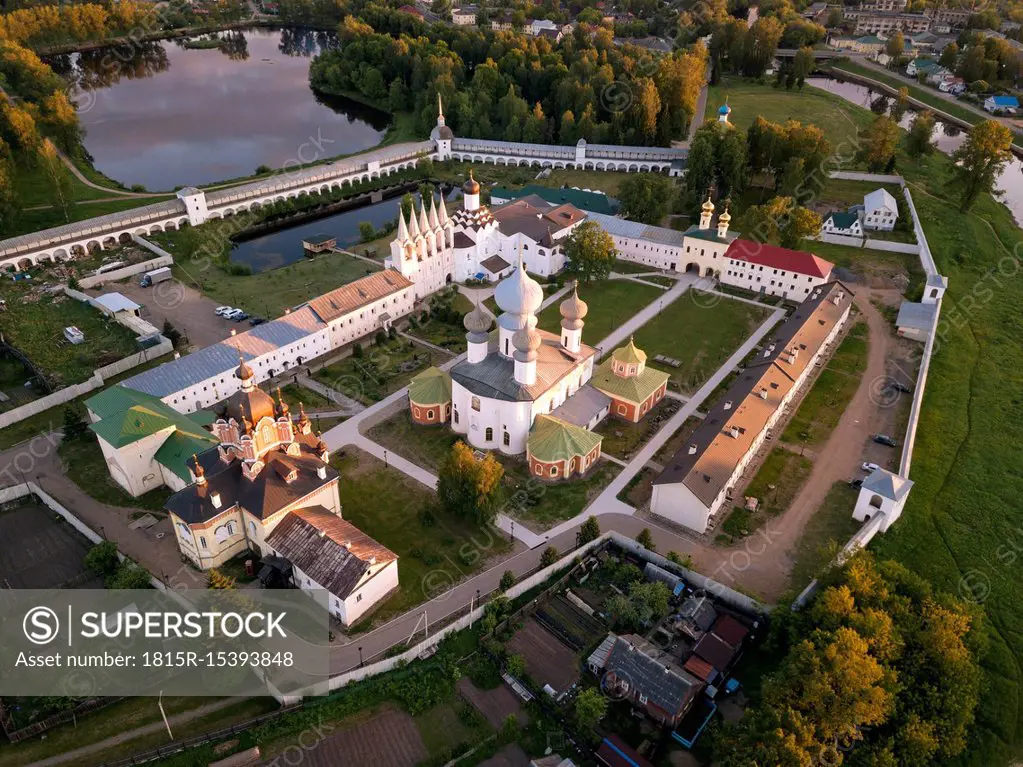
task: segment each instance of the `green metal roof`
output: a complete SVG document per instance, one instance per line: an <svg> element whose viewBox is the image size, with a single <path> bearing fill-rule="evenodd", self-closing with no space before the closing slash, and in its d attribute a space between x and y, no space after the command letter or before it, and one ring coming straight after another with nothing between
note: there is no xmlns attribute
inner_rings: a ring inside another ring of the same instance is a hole
<svg viewBox="0 0 1023 767"><path fill-rule="evenodd" d="M491 198L512 200L531 195L536 195L548 202L557 205L569 203L582 210L609 215L614 215L618 209L618 204L605 194L598 192L592 192L564 187L555 189L538 185L528 185L520 189L513 189L502 187L496 187L491 190Z"/></svg>
<svg viewBox="0 0 1023 767"><path fill-rule="evenodd" d="M702 229L698 226L693 226L684 231L684 236L690 238L719 243L728 244L738 236L734 233L724 238L718 236L717 230L716 226L704 229Z"/></svg>
<svg viewBox="0 0 1023 767"><path fill-rule="evenodd" d="M843 229L850 229L858 220L858 215L854 213L844 212L831 212L826 218L831 220L836 227Z"/></svg>
<svg viewBox="0 0 1023 767"><path fill-rule="evenodd" d="M615 398L621 399L637 405L645 401L648 397L659 389L670 378L669 374L649 367L645 368L642 374L626 377L619 376L612 371L612 361L608 360L599 366L595 371L590 383L595 388Z"/></svg>
<svg viewBox="0 0 1023 767"><path fill-rule="evenodd" d="M629 364L638 364L646 361L647 355L635 346L634 339L630 337L629 342L625 345L614 350L610 356L615 360Z"/></svg>
<svg viewBox="0 0 1023 767"><path fill-rule="evenodd" d="M117 449L143 438L169 429L200 441L206 449L217 442L216 438L202 427L212 422L212 414L203 411L192 416L181 414L155 396L128 389L116 384L85 401L88 409L102 419L89 426L97 435Z"/></svg>
<svg viewBox="0 0 1023 767"><path fill-rule="evenodd" d="M537 415L527 441L528 452L533 458L546 463L564 460L569 460L574 457L587 455L602 442L602 436L549 415Z"/></svg>
<svg viewBox="0 0 1023 767"><path fill-rule="evenodd" d="M210 435L206 438L201 438L179 431L173 431L155 454L156 461L171 471L183 480L190 483L193 479L188 464L193 454L197 455L209 449L217 440Z"/></svg>
<svg viewBox="0 0 1023 767"><path fill-rule="evenodd" d="M86 406L101 419L123 412L136 405L146 405L163 404L159 398L149 394L130 389L120 385L109 387L103 391L91 397L85 401Z"/></svg>
<svg viewBox="0 0 1023 767"><path fill-rule="evenodd" d="M435 367L431 367L413 378L409 385L409 397L411 402L424 405L448 403L451 399L451 378L447 373Z"/></svg>

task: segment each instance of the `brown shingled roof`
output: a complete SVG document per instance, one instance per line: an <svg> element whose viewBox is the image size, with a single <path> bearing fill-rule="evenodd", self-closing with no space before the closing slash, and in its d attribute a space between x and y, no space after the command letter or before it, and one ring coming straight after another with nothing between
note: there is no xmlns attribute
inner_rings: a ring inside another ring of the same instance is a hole
<svg viewBox="0 0 1023 767"><path fill-rule="evenodd" d="M653 484L682 483L708 507L731 480L737 466L769 421L851 303L853 294L845 285L836 281L817 287L779 329L765 340L763 353L746 368L711 410L691 437L673 457Z"/></svg>
<svg viewBox="0 0 1023 767"><path fill-rule="evenodd" d="M393 269L387 269L369 275L309 301L309 305L323 322L328 322L411 286L411 282L397 271Z"/></svg>

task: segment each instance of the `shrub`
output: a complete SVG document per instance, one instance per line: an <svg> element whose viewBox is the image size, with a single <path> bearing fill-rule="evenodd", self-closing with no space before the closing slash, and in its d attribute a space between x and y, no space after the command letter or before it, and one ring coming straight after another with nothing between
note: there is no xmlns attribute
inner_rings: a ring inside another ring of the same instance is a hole
<svg viewBox="0 0 1023 767"><path fill-rule="evenodd" d="M540 561L540 567L545 568L550 566L557 562L560 556L558 550L553 546L548 546L542 553Z"/></svg>
<svg viewBox="0 0 1023 767"><path fill-rule="evenodd" d="M111 541L105 541L92 547L86 555L84 561L85 565L96 574L105 578L112 575L117 569L120 563L116 544Z"/></svg>
<svg viewBox="0 0 1023 767"><path fill-rule="evenodd" d="M353 344L352 351L352 357L357 359L361 359L364 355L364 351L360 343L357 342Z"/></svg>
<svg viewBox="0 0 1023 767"><path fill-rule="evenodd" d="M501 592L506 591L514 585L516 579L514 573L510 570L506 570L502 575L499 586Z"/></svg>

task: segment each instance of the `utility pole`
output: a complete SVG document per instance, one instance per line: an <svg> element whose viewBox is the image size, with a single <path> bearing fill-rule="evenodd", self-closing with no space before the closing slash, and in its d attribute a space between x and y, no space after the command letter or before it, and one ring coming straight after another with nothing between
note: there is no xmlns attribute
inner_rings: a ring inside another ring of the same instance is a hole
<svg viewBox="0 0 1023 767"><path fill-rule="evenodd" d="M162 704L162 689L159 694L158 702L158 706L164 723L170 740L173 741L174 739L164 708Z"/></svg>

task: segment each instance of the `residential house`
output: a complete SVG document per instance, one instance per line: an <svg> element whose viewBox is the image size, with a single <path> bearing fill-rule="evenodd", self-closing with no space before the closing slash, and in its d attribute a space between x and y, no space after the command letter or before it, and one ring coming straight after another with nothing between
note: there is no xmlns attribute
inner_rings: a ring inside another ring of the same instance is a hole
<svg viewBox="0 0 1023 767"><path fill-rule="evenodd" d="M822 227L822 231L826 233L856 237L862 237L863 233L863 229L859 216L856 212L845 212L837 211L828 214L823 220Z"/></svg>
<svg viewBox="0 0 1023 767"><path fill-rule="evenodd" d="M983 105L985 110L992 114L1001 113L1015 114L1019 107L1019 100L1014 96L997 96L993 95L986 98Z"/></svg>
<svg viewBox="0 0 1023 767"><path fill-rule="evenodd" d="M855 53L860 53L868 55L875 55L881 53L884 49L885 45L885 41L874 35L867 35L863 36L853 37L836 36L829 39L832 46L841 50L848 50Z"/></svg>
<svg viewBox="0 0 1023 767"><path fill-rule="evenodd" d="M640 636L610 634L586 661L590 670L599 677L602 690L613 699L626 700L660 724L669 727L676 727L688 711L704 687L704 683L676 664L675 659Z"/></svg>
<svg viewBox="0 0 1023 767"><path fill-rule="evenodd" d="M867 230L889 231L893 230L899 215L897 202L893 195L882 187L864 196L863 228Z"/></svg>
<svg viewBox="0 0 1023 767"><path fill-rule="evenodd" d="M967 87L964 78L952 76L943 79L938 85L939 91L955 95L960 95L966 91Z"/></svg>
<svg viewBox="0 0 1023 767"><path fill-rule="evenodd" d="M960 6L956 7L940 6L923 9L923 15L930 20L935 31L942 33L947 33L952 30L964 29L968 24L969 19L973 12L970 8Z"/></svg>
<svg viewBox="0 0 1023 767"><path fill-rule="evenodd" d="M466 5L452 10L452 20L455 25L466 26L476 26L478 7L474 5Z"/></svg>

